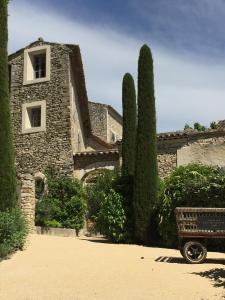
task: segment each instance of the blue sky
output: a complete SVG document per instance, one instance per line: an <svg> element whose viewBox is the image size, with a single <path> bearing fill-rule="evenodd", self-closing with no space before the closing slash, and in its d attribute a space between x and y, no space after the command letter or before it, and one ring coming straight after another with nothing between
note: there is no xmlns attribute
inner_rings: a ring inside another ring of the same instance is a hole
<svg viewBox="0 0 225 300"><path fill-rule="evenodd" d="M109 1L97 0L38 0L34 1L20 0L13 0L10 5L9 30L9 52L12 52L35 40L40 36L49 41L80 44L85 71L88 95L90 100L108 103L112 105L121 112L121 83L123 74L130 71L136 80L137 74L137 63L139 49L144 42L152 47L154 61L157 116L157 127L159 132L182 129L185 123L191 123L198 121L207 125L213 120L225 119L225 0L137 0L123 1L113 0Z"/></svg>

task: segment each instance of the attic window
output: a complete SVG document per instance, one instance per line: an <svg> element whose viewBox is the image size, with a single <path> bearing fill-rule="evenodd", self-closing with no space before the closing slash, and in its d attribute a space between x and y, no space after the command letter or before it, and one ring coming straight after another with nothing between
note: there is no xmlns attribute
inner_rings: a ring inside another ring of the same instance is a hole
<svg viewBox="0 0 225 300"><path fill-rule="evenodd" d="M35 79L39 78L43 78L46 77L46 53L42 53L44 54L34 55L32 64L33 62L34 77Z"/></svg>
<svg viewBox="0 0 225 300"><path fill-rule="evenodd" d="M51 80L50 79L50 48L49 44L44 46L39 46L24 50L24 85L42 82Z"/></svg>

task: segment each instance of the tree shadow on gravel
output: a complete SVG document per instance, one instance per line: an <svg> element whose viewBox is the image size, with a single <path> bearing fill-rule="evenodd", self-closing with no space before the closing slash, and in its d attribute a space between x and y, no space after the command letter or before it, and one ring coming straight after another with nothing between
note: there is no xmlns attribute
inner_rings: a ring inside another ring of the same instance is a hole
<svg viewBox="0 0 225 300"><path fill-rule="evenodd" d="M225 270L222 268L215 268L210 270L201 272L194 272L190 274L198 275L202 277L210 279L213 283L213 286L216 287L220 287L225 288Z"/></svg>
<svg viewBox="0 0 225 300"><path fill-rule="evenodd" d="M167 263L182 264L186 264L186 262L184 258L180 257L171 257L165 256L161 256L157 258L156 257L155 262ZM225 259L219 259L207 258L204 264L216 264L225 265Z"/></svg>

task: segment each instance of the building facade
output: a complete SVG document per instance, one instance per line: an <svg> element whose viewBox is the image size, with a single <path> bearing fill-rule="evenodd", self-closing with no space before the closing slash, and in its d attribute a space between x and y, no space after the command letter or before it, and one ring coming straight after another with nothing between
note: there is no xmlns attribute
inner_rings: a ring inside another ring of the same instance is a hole
<svg viewBox="0 0 225 300"><path fill-rule="evenodd" d="M15 153L16 167L20 185L21 204L32 223L34 222L35 200L35 181L44 180L46 170L50 167L56 169L59 174L70 177L75 177L84 181L96 170L104 168L113 169L119 165L119 156L115 141L122 138L122 118L111 106L95 103L88 103L84 73L79 46L45 42L41 38L33 43L9 56L10 92L10 97Z"/></svg>
<svg viewBox="0 0 225 300"><path fill-rule="evenodd" d="M10 98L15 151L15 158L19 185L18 190L21 206L25 212L32 228L34 226L35 208L35 184L45 180L45 173L48 168L55 168L60 175L77 178L86 183L92 182L96 177L99 170L106 169L113 169L120 166L121 160L120 151L121 147L120 143L122 136L122 116L114 109L108 105L88 101L83 66L79 46L75 45L52 43L46 42L41 38L9 56L10 92ZM215 130L208 130L204 132L186 131L158 134L158 159L159 175L163 178L170 174L176 166L192 163L201 163L225 167L225 137L224 122L220 122L219 128Z"/></svg>

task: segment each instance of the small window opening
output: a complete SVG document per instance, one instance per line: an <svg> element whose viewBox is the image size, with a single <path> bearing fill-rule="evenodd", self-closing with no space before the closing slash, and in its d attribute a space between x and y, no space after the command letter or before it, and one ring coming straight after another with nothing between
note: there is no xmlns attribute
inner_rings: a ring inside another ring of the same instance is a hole
<svg viewBox="0 0 225 300"><path fill-rule="evenodd" d="M110 141L111 143L115 143L117 141L117 137L115 133L111 131L110 132Z"/></svg>
<svg viewBox="0 0 225 300"><path fill-rule="evenodd" d="M33 58L33 62L34 78L36 79L46 77L46 53L41 53L43 54L36 55L35 54Z"/></svg>
<svg viewBox="0 0 225 300"><path fill-rule="evenodd" d="M41 107L34 107L36 108L31 108L28 110L28 114L30 123L30 127L40 127L41 125Z"/></svg>

